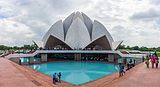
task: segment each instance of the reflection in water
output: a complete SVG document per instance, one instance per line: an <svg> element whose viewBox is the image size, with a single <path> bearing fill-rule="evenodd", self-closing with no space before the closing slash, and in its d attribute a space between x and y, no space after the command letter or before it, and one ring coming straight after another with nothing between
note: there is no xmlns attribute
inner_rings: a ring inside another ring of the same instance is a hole
<svg viewBox="0 0 160 87"><path fill-rule="evenodd" d="M40 70L40 65L33 65L32 68L36 70Z"/></svg>

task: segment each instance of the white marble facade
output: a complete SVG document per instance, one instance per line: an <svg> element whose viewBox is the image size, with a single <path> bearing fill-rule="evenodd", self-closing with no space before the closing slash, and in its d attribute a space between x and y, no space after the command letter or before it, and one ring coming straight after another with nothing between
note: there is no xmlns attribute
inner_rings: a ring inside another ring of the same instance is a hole
<svg viewBox="0 0 160 87"><path fill-rule="evenodd" d="M112 50L117 49L117 47L123 42L121 41L114 41L112 37L103 24L102 24L96 20L92 21L88 16L83 13L77 12L75 12L73 13L67 17L64 21L60 20L58 21L54 24L51 27L45 35L43 39L44 47L49 48L53 48L57 46L57 45L61 45L67 47L71 49L84 49L88 47L92 47L97 46L97 45L101 47L105 50ZM96 42L97 41L99 42Z"/></svg>

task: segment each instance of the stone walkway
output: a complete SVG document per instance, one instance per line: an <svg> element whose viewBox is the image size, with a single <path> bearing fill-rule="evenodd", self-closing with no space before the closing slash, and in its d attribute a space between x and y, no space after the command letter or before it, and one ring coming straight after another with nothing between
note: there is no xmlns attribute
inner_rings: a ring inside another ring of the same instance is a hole
<svg viewBox="0 0 160 87"><path fill-rule="evenodd" d="M152 69L150 65L150 68L149 69L147 68L146 67L144 63L140 64L135 68L128 72L125 76L120 78L113 81L108 85L105 86L112 87L160 87L160 68L156 69L157 68Z"/></svg>
<svg viewBox="0 0 160 87"><path fill-rule="evenodd" d="M156 69L152 69L152 68L147 69L144 63L142 63L138 65L132 69L128 71L127 71L126 75L120 78L118 77L118 73L114 73L110 75L106 76L103 77L96 80L79 85L73 85L69 83L64 82L56 84L57 85L52 84L52 78L49 76L35 70L24 66L20 66L6 59L0 58L0 87L160 87L160 68Z"/></svg>
<svg viewBox="0 0 160 87"><path fill-rule="evenodd" d="M0 87L37 87L34 83L29 80L19 71L9 62L10 61L2 58L0 58Z"/></svg>

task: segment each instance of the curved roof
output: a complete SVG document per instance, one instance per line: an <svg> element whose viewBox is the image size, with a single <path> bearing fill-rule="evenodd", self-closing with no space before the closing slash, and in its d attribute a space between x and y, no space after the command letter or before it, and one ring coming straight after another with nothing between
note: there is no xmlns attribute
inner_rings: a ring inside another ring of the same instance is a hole
<svg viewBox="0 0 160 87"><path fill-rule="evenodd" d="M112 45L113 39L110 34L104 26L99 22L95 20L94 19L93 25L92 36L92 40L96 40L97 38L102 36L105 35L106 35L107 38L110 44L111 45Z"/></svg>
<svg viewBox="0 0 160 87"><path fill-rule="evenodd" d="M68 30L65 41L72 49L76 49L75 48L77 49L82 48L82 49L86 47L90 42L90 36L86 27L82 20L80 18L76 18L73 22Z"/></svg>
<svg viewBox="0 0 160 87"><path fill-rule="evenodd" d="M110 34L104 26L104 25L99 22L96 20L92 21L86 14L78 12L75 12L70 15L62 22L62 20L59 21L52 25L52 26L45 35L43 39L44 45L46 47L53 47L57 45L66 45L63 47L67 47L73 49L83 49L87 47L95 48L93 47L97 45L98 45L104 49L115 49L122 43L120 42L115 42ZM53 39L52 40L50 36L52 36ZM54 40L56 41L51 41Z"/></svg>
<svg viewBox="0 0 160 87"><path fill-rule="evenodd" d="M46 43L49 38L49 36L53 36L57 38L62 41L64 41L64 33L62 20L57 21L55 24L54 23L45 35L42 41L44 42L45 45Z"/></svg>
<svg viewBox="0 0 160 87"><path fill-rule="evenodd" d="M90 36L92 35L92 28L93 24L91 19L86 15L83 13L82 14L82 15L84 19L84 23L86 26L89 32Z"/></svg>

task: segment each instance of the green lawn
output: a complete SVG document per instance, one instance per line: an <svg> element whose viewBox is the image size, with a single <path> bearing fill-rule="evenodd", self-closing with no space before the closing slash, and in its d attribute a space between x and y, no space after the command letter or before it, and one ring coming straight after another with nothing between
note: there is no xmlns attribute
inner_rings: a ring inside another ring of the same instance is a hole
<svg viewBox="0 0 160 87"><path fill-rule="evenodd" d="M160 52L157 52L158 57L160 57Z"/></svg>

